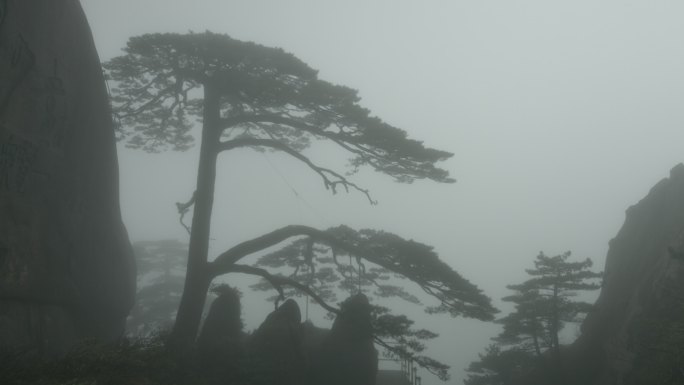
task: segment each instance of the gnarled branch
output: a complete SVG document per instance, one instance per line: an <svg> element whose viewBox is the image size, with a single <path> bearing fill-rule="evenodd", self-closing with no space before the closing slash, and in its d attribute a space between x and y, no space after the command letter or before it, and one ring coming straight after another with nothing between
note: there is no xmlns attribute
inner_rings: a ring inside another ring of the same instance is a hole
<svg viewBox="0 0 684 385"><path fill-rule="evenodd" d="M403 276L417 284L422 290L440 301L440 305L427 309L433 311L447 311L454 315L464 315L485 320L492 319L495 311L487 297L481 294L480 290L441 262L429 248L411 241L395 241L396 236L374 239L369 243L362 239L345 240L328 231L322 231L311 227L299 225L290 225L253 239L241 243L218 256L209 266L214 277L231 271L231 267L241 259L253 253L275 245L292 237L308 236L314 240L368 261L376 265Z"/></svg>
<svg viewBox="0 0 684 385"><path fill-rule="evenodd" d="M377 204L377 201L373 200L368 190L360 187L335 171L315 165L310 159L279 141L272 139L263 139L246 137L234 139L229 141L221 142L219 146L219 151L226 151L242 147L249 147L256 146L273 148L284 152L301 161L318 174L323 180L326 189L331 189L335 195L337 191L337 186L340 185L344 187L347 192L352 188L364 194L372 205Z"/></svg>
<svg viewBox="0 0 684 385"><path fill-rule="evenodd" d="M189 201L185 202L186 203L176 202L176 206L179 214L180 214L180 216L179 220L181 225L185 228L189 235L191 231L190 227L186 225L183 221L185 215L189 210L190 207L194 205L196 193L194 191L193 194Z"/></svg>
<svg viewBox="0 0 684 385"><path fill-rule="evenodd" d="M340 310L328 304L309 287L289 278L272 274L264 269L245 265L234 264L221 273L242 273L259 276L265 279L278 291L280 299L284 299L284 293L283 286L289 286L308 295L322 307L327 311L338 314Z"/></svg>
<svg viewBox="0 0 684 385"><path fill-rule="evenodd" d="M319 127L309 124L300 118L273 113L257 113L255 114L243 114L227 118L221 120L221 129L225 129L242 124L252 123L254 124L269 123L287 126L298 129L319 137L323 137L332 141L345 150L355 155L377 170L393 176L399 180L425 177L450 183L455 182L453 178L448 178L447 174L440 172L432 176L428 175L418 176L428 171L422 168L426 165L419 160L396 157L382 149L374 149L359 142L355 135L344 131L342 127L338 126L339 132L326 130L325 127ZM446 152L439 152L434 155L433 162L437 160L443 160L453 155Z"/></svg>

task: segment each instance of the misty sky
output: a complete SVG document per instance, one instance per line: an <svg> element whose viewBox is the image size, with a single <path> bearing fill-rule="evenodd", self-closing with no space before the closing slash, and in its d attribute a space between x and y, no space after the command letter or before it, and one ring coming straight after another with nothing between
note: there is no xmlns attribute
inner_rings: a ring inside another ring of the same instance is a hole
<svg viewBox="0 0 684 385"><path fill-rule="evenodd" d="M362 194L331 194L324 189L318 176L283 155L236 151L221 156L211 247L216 253L234 244L292 222L324 228L338 224L384 229L434 246L443 259L496 300L506 294L505 285L525 279L524 271L541 249L551 256L570 249L577 258L591 257L602 270L608 243L622 225L625 209L639 200L684 157L684 2L672 0L473 1L195 0L82 0L102 61L117 56L129 37L150 32L213 31L287 50L319 70L322 79L359 89L363 107L432 147L454 152L454 157L443 164L459 182L448 186L425 181L402 186L379 174L362 173L353 179L371 190L380 204L371 208ZM197 151L151 155L120 149L122 214L132 240L187 237L177 220L174 203L187 200L194 189ZM461 384L462 370L484 347L497 328L477 322L439 317L424 320L444 335L432 347L431 353L453 366L451 383ZM315 153L323 164L342 164L343 159L327 159L324 152ZM244 316L248 323L263 318L263 312ZM425 376L424 385L439 382Z"/></svg>

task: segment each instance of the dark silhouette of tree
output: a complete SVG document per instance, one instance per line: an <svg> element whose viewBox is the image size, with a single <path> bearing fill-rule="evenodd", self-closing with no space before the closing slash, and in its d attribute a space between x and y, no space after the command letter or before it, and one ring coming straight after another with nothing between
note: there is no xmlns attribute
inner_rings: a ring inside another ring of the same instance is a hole
<svg viewBox="0 0 684 385"><path fill-rule="evenodd" d="M557 377L562 375L561 356L559 334L568 323L579 322L591 310L592 304L574 298L581 292L599 289L602 274L588 270L592 267L592 262L589 258L578 262L569 261L572 252L568 252L550 258L541 251L534 261L535 268L525 270L531 278L522 283L506 286L515 293L502 299L515 304L514 311L497 321L503 326L502 332L494 340L497 345L489 348L485 355L481 357L481 361L472 363L471 368L488 367L487 375L480 373L474 377L500 378L507 377L503 372L496 372L495 366L483 363L485 359L497 361L505 353L513 351L516 357L522 358L523 353L532 359L520 361L543 366L547 372ZM484 379L478 379L465 385L486 384L498 384ZM545 363L545 353L549 351L554 363L550 366ZM500 349L509 346L508 350Z"/></svg>
<svg viewBox="0 0 684 385"><path fill-rule="evenodd" d="M384 353L393 358L409 359L444 381L449 379L448 369L451 368L442 362L426 355L422 354L426 347L424 342L438 337L439 335L428 329L417 329L413 328L415 322L404 315L400 315L392 314L390 309L386 307L376 305L372 305L372 325L376 343L380 345L385 349Z"/></svg>
<svg viewBox="0 0 684 385"><path fill-rule="evenodd" d="M541 359L543 350L553 347L552 341L547 324L550 301L542 296L534 281L527 281L523 284L506 286L515 293L502 299L515 305L515 310L496 322L503 324L503 330L495 340L503 345L514 346L519 349L533 353Z"/></svg>
<svg viewBox="0 0 684 385"><path fill-rule="evenodd" d="M187 257L187 245L177 240L162 240L160 241L143 241L134 243L133 247L138 273L138 287L135 304L127 321L127 331L134 335L148 336L160 330L169 329L173 324L182 293Z"/></svg>
<svg viewBox="0 0 684 385"><path fill-rule="evenodd" d="M508 297L504 299L519 305L520 316L526 318L527 323L521 324L528 328L521 329L519 334L529 333L539 325L543 325L548 335L548 342L558 369L561 363L559 334L567 322L579 322L583 316L591 310L592 305L584 301L572 299L581 291L599 290L602 273L593 272L589 270L592 266L592 261L588 258L583 261L575 262L567 261L572 253L568 251L562 254L551 257L547 256L542 252L536 257L534 269L526 269L527 274L533 277L519 285L511 285L507 287L521 294Z"/></svg>
<svg viewBox="0 0 684 385"><path fill-rule="evenodd" d="M512 379L523 372L534 363L533 357L529 352L515 348L506 350L502 350L500 346L496 344L491 344L486 348L485 353L479 355L480 360L470 363L466 370L468 378L464 380L464 385L506 385L510 384Z"/></svg>
<svg viewBox="0 0 684 385"><path fill-rule="evenodd" d="M183 290L187 262L188 244L174 239L165 240L140 241L133 244L133 249L136 261L137 273L137 290L135 304L127 320L127 333L132 335L149 337L160 332L165 332L173 326ZM215 298L215 290L209 292L209 299ZM205 306L203 313L207 312L209 306Z"/></svg>
<svg viewBox="0 0 684 385"><path fill-rule="evenodd" d="M200 123L200 151L196 189L190 201L177 205L181 216L193 209L185 284L171 339L181 347L192 343L196 337L208 288L215 277L229 273L244 273L264 277L282 294L285 286L305 292L329 311L337 311L307 286L286 277L273 275L265 269L238 263L242 258L292 238L305 237L316 246L324 246L337 253L345 253L406 277L440 301L433 310L488 320L495 310L482 292L438 259L430 247L385 232L357 231L344 227L321 230L305 226L287 226L239 244L209 261L208 249L218 153L239 148L265 149L282 152L300 161L319 176L325 188L335 193L341 189L359 191L374 205L370 192L347 178L361 167L369 167L404 183L426 178L443 184L453 182L448 173L434 164L450 157L450 153L425 147L421 142L407 138L406 132L384 122L359 105L357 91L318 80L316 71L284 50L236 40L224 35L207 32L198 34L150 34L131 38L121 55L104 64L109 79L113 80L112 103L121 127L117 135L130 147L155 152L166 149L185 150L193 143L192 127ZM305 150L318 142L332 143L349 154L349 171L340 172L318 165L307 156ZM312 259L314 254L305 254L303 258Z"/></svg>

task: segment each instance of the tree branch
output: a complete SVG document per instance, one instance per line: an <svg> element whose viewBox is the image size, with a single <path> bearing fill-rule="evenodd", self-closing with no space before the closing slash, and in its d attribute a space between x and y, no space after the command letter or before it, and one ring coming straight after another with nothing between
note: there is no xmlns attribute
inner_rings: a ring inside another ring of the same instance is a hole
<svg viewBox="0 0 684 385"><path fill-rule="evenodd" d="M135 116L144 111L153 104L157 103L161 103L169 97L171 97L175 94L176 88L175 84L162 89L156 95L152 95L151 99L145 102L141 105L129 111L118 116L119 119L124 119L129 118Z"/></svg>
<svg viewBox="0 0 684 385"><path fill-rule="evenodd" d="M241 243L235 246L221 254L210 264L212 271L216 272L215 276L222 274L230 268L234 264L244 257L279 243L291 237L302 235L308 235L310 229L312 234L318 230L306 226L294 225L290 225L253 239Z"/></svg>
<svg viewBox="0 0 684 385"><path fill-rule="evenodd" d="M326 189L331 189L334 195L337 193L337 186L342 185L347 192L352 188L364 194L372 205L377 204L377 201L373 200L368 190L360 187L354 183L347 180L345 177L334 171L326 168L320 167L313 163L310 159L279 141L271 139L263 139L246 137L234 139L229 141L221 142L219 146L219 151L226 151L242 147L249 147L256 146L273 148L284 152L301 161L318 174L323 180ZM336 180L330 179L335 177Z"/></svg>
<svg viewBox="0 0 684 385"><path fill-rule="evenodd" d="M287 116L283 116L276 113L260 113L256 114L244 114L222 119L220 129L225 129L242 124L251 123L257 124L262 123L269 123L283 125L298 129L309 133L313 135L326 138L353 154L358 156L364 161L377 170L401 179L401 176L411 175L415 178L417 173L421 173L421 169L422 165L418 162L406 159L397 158L395 159L389 154L384 154L355 141L353 136L345 132L338 124L339 132L333 132L327 131L323 128L311 125L296 117ZM443 157L446 158L452 154L444 153ZM453 182L453 179L446 179L443 181Z"/></svg>
<svg viewBox="0 0 684 385"><path fill-rule="evenodd" d="M446 266L439 265L426 269L421 269L421 265L432 262L421 259L421 253L427 253L424 258L437 258L429 249L424 250L419 247L416 251L409 251L417 244L411 241L398 242L389 240L383 245L372 239L367 247L342 239L330 232L300 225L290 225L253 239L241 243L219 255L209 266L210 272L214 277L231 271L231 267L241 259L251 254L275 245L292 237L309 236L316 241L361 258L390 271L404 276L415 283L424 291L440 301L440 306L428 308L430 312L448 311L453 315L464 315L479 319L488 320L493 318L492 313L496 312L485 296L481 295L479 290ZM378 253L379 249L388 249L389 253ZM407 259L408 255L413 255L415 259Z"/></svg>
<svg viewBox="0 0 684 385"><path fill-rule="evenodd" d="M284 299L284 293L283 286L290 286L301 292L305 293L313 299L327 311L337 314L339 313L339 309L332 307L313 291L309 287L289 278L284 277L271 274L264 269L245 265L234 264L228 269L223 271L223 273L241 273L259 276L265 279L278 291L280 299Z"/></svg>
<svg viewBox="0 0 684 385"><path fill-rule="evenodd" d="M183 221L185 215L188 211L190 207L194 205L195 201L195 197L196 195L194 191L193 194L189 201L185 203L177 202L176 201L176 205L179 215L180 213L180 216L179 220L181 225L185 228L189 235L191 231L190 227L186 225Z"/></svg>

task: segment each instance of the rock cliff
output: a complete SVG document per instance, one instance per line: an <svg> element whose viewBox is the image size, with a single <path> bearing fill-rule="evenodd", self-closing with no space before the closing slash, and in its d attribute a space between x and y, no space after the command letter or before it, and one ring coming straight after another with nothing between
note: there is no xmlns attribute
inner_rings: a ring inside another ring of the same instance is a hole
<svg viewBox="0 0 684 385"><path fill-rule="evenodd" d="M104 80L92 36L79 2L75 0L0 0L0 348L29 348L44 354L59 353L79 338L114 338L122 333L126 316L133 302L135 290L135 270L131 248L121 218L119 203L118 169L114 130Z"/></svg>
<svg viewBox="0 0 684 385"><path fill-rule="evenodd" d="M684 384L684 257L684 220L684 165L680 164L673 168L669 177L656 184L644 199L627 210L625 223L615 238L611 241L606 263L603 287L594 309L583 322L581 337L567 350L568 378L573 378L573 383L588 385Z"/></svg>

